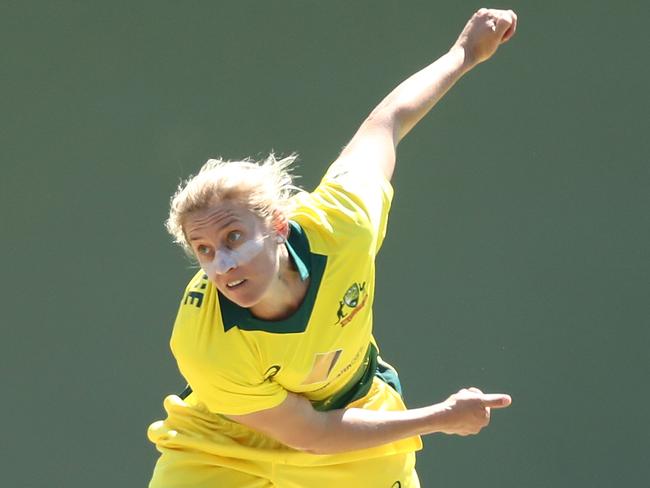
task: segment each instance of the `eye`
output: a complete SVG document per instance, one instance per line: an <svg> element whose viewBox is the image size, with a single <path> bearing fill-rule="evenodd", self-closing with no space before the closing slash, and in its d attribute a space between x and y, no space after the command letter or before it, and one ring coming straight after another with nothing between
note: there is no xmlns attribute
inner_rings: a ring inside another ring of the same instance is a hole
<svg viewBox="0 0 650 488"><path fill-rule="evenodd" d="M238 243L241 239L243 234L239 231L232 231L227 234L226 240L227 239L228 244L234 244Z"/></svg>
<svg viewBox="0 0 650 488"><path fill-rule="evenodd" d="M202 256L209 256L211 253L211 248L205 245L200 245L198 246L197 247L197 253Z"/></svg>

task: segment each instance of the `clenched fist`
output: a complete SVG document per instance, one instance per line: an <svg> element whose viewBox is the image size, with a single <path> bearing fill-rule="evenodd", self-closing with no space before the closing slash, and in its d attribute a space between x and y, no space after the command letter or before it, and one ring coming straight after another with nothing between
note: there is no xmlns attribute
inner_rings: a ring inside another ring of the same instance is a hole
<svg viewBox="0 0 650 488"><path fill-rule="evenodd" d="M455 43L454 47L462 48L465 52L466 62L470 65L475 65L489 59L496 51L500 45L508 41L515 34L517 23L517 15L511 10L501 10L482 8L475 13L469 20Z"/></svg>

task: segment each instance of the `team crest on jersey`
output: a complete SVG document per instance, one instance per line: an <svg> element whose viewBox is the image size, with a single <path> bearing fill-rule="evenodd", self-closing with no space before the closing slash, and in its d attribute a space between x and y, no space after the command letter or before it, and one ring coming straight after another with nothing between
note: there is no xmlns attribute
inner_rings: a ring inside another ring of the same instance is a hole
<svg viewBox="0 0 650 488"><path fill-rule="evenodd" d="M346 291L339 303L339 308L337 312L337 320L336 324L340 324L342 328L349 323L359 311L365 306L367 299L367 295L366 282L360 283L355 282Z"/></svg>

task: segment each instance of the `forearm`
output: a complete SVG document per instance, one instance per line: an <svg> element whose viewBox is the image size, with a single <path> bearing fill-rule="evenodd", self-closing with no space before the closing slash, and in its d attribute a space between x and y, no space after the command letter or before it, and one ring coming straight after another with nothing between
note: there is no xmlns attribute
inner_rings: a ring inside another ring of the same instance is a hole
<svg viewBox="0 0 650 488"><path fill-rule="evenodd" d="M463 389L452 395L443 402L421 408L402 411L377 411L354 408L323 413L319 413L314 422L309 424L313 427L306 430L310 440L309 444L300 448L319 454L328 454L373 447L409 437L439 432L447 434L470 435L476 434L490 422L490 409L508 407L512 400L508 394L485 394L478 389L473 388Z"/></svg>
<svg viewBox="0 0 650 488"><path fill-rule="evenodd" d="M358 131L340 155L338 163L344 165L351 164L358 165L365 164L370 168L378 167L387 179L391 179L395 164L395 151L400 141L432 108L463 74L474 65L466 60L465 51L462 47L456 46L436 61L407 79L399 85L381 101L361 125Z"/></svg>
<svg viewBox="0 0 650 488"><path fill-rule="evenodd" d="M434 62L411 76L395 88L373 111L364 124L380 123L389 126L393 134L395 146L433 107L462 76L474 66L467 58L463 47L455 46Z"/></svg>
<svg viewBox="0 0 650 488"><path fill-rule="evenodd" d="M361 125L359 129L339 157L341 165L352 165L370 170L380 169L389 181L394 171L397 145L406 134L417 124L464 74L478 64L488 59L495 53L499 46L510 39L515 32L517 20L516 14L510 10L506 11L489 9L480 9L471 17L451 49L436 61L413 75L396 87L387 97L382 100Z"/></svg>
<svg viewBox="0 0 650 488"><path fill-rule="evenodd" d="M489 423L490 408L504 408L511 404L510 396L503 394L483 394L479 389L471 388L461 390L444 401L427 407L401 411L379 411L355 408L322 412L314 410L310 401L301 395L289 392L285 400L279 405L270 409L243 415L228 415L234 420L266 434L293 448L318 454L328 454L374 447L417 435L422 435L437 432L448 434L468 435L477 433Z"/></svg>
<svg viewBox="0 0 650 488"><path fill-rule="evenodd" d="M316 454L330 454L374 447L417 435L422 435L442 431L447 413L447 408L443 403L421 408L402 411L377 411L354 408L320 413L320 418L317 427L313 429L310 442L302 448Z"/></svg>

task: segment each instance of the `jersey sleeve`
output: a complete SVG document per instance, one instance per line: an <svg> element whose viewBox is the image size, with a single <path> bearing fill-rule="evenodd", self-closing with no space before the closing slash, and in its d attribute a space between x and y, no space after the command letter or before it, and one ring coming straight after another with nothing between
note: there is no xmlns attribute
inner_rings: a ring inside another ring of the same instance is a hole
<svg viewBox="0 0 650 488"><path fill-rule="evenodd" d="M204 358L188 358L184 360L177 360L182 373L202 403L212 412L227 415L243 415L275 407L282 403L287 396L287 391L280 385L270 379L265 379L247 361L242 360L228 369L220 368Z"/></svg>
<svg viewBox="0 0 650 488"><path fill-rule="evenodd" d="M347 242L365 235L371 238L371 248L375 256L378 252L385 237L389 212L394 190L390 183L379 171L369 170L366 166L335 162L329 168L317 188L310 194L302 194L299 203L300 211L317 218L320 229L328 230L334 240Z"/></svg>
<svg viewBox="0 0 650 488"><path fill-rule="evenodd" d="M180 371L200 401L212 412L228 415L242 415L274 407L283 402L287 395L286 390L272 379L260 363L255 344L234 329L225 335L220 317L216 294L210 292L212 286L208 285L203 289L204 280L200 278L201 272L188 286L182 299L174 325L170 345ZM206 291L202 298L193 300L187 298L196 298L198 291Z"/></svg>

